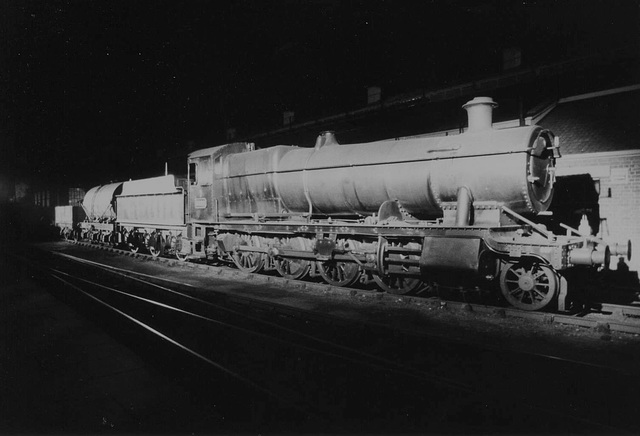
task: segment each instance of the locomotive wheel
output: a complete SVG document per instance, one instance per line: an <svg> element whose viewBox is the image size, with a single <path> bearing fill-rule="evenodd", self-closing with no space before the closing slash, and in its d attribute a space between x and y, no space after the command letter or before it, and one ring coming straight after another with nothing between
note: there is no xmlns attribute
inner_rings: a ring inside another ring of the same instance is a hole
<svg viewBox="0 0 640 436"><path fill-rule="evenodd" d="M128 245L129 249L132 253L138 253L140 250L140 243L135 238L131 240L130 240L127 245Z"/></svg>
<svg viewBox="0 0 640 436"><path fill-rule="evenodd" d="M258 252L242 251L238 250L229 253L230 257L238 268L242 271L249 273L258 273L263 270L265 263L265 255ZM238 244L244 247L260 247L260 238L256 236L241 235Z"/></svg>
<svg viewBox="0 0 640 436"><path fill-rule="evenodd" d="M165 244L165 240L161 234L154 232L148 237L146 241L148 249L151 255L155 258L159 257L164 254L165 250L164 248Z"/></svg>
<svg viewBox="0 0 640 436"><path fill-rule="evenodd" d="M259 272L263 269L264 263L264 258L263 254L254 252L238 251L233 254L232 258L236 266L242 271L249 273L255 273Z"/></svg>
<svg viewBox="0 0 640 436"><path fill-rule="evenodd" d="M266 256L262 257L264 261L263 272L267 272L276 270L275 259L271 256Z"/></svg>
<svg viewBox="0 0 640 436"><path fill-rule="evenodd" d="M111 233L109 237L109 241L110 245L115 246L117 245L117 239L118 241L117 234L115 233Z"/></svg>
<svg viewBox="0 0 640 436"><path fill-rule="evenodd" d="M276 271L284 278L297 280L305 278L309 274L311 267L311 262L306 260L290 258L273 258L273 261ZM308 250L308 240L299 237L297 238L286 239L281 241L283 249L302 250Z"/></svg>
<svg viewBox="0 0 640 436"><path fill-rule="evenodd" d="M509 263L502 269L500 277L500 285L502 293L508 303L519 309L526 310L540 310L549 304L558 292L560 282L557 274L551 267L540 262L534 259L529 259L514 263Z"/></svg>
<svg viewBox="0 0 640 436"><path fill-rule="evenodd" d="M343 287L352 285L359 279L361 271L359 266L355 263L347 262L326 261L324 262L318 262L317 264L319 272L324 281L329 284L335 286Z"/></svg>
<svg viewBox="0 0 640 436"><path fill-rule="evenodd" d="M378 275L373 275L374 280L376 283L382 290L395 295L403 295L415 292L421 287L423 282L417 278L394 275L390 275L382 277Z"/></svg>
<svg viewBox="0 0 640 436"><path fill-rule="evenodd" d="M159 238L155 241L155 243L149 246L149 251L152 256L156 258L162 255L164 250L163 249L163 241L161 237L157 237Z"/></svg>
<svg viewBox="0 0 640 436"><path fill-rule="evenodd" d="M306 277L310 270L311 263L308 261L297 259L287 259L283 258L281 259L275 259L274 263L277 271L282 277L289 279L298 280Z"/></svg>

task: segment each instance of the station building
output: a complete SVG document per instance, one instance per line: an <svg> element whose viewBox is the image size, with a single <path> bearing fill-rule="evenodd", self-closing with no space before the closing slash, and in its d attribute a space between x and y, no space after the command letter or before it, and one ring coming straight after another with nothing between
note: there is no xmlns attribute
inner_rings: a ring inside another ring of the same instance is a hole
<svg viewBox="0 0 640 436"><path fill-rule="evenodd" d="M599 223L592 232L603 239L613 241L631 240L633 247L640 250L640 84L605 90L560 99L550 112L540 119L539 124L549 129L560 137L562 157L557 164L557 176L564 177L588 174L593 179L599 206ZM635 271L640 271L640 259L633 254L628 266ZM617 259L612 259L612 269L617 268ZM592 214L593 210L585 210L584 214Z"/></svg>

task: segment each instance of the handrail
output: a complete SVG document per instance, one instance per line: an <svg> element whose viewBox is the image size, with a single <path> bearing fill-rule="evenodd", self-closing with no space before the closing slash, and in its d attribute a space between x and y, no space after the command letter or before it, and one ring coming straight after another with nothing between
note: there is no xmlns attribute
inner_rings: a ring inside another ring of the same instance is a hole
<svg viewBox="0 0 640 436"><path fill-rule="evenodd" d="M551 240L555 240L555 235L551 232L547 230L542 226L535 223L512 210L506 206L501 206L502 210L512 216L524 222L529 225L535 230L537 231L546 238Z"/></svg>

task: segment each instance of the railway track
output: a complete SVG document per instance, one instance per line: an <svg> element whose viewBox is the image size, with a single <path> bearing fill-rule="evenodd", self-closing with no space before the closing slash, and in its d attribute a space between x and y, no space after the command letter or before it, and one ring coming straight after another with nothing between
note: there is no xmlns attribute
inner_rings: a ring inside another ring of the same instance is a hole
<svg viewBox="0 0 640 436"><path fill-rule="evenodd" d="M604 368L555 356L536 353L518 353L490 350L490 364L486 363L488 349L439 341L423 333L407 331L390 331L388 326L372 324L363 325L356 320L339 320L332 316L289 308L222 293L201 298L188 283L173 281L101 264L59 252L54 258L83 270L43 266L67 292L78 293L118 317L126 320L190 359L195 359L215 372L222 373L251 390L267 397L282 410L282 406L306 416L321 415L318 419L331 421L344 412L359 419L365 414L380 407L379 398L406 415L415 429L446 416L463 414L477 407L478 403L497 405L502 419L521 419L525 429L539 428L539 417L568 425L570 430L598 428L617 433L634 426L622 408L619 412L626 421L620 425L596 418L590 404L572 404L572 410L566 410L567 400L560 396L549 397L548 381L556 374L563 374L563 382L580 384L579 380L596 379L590 386L598 385L597 376L610 372ZM320 404L309 393L320 388L316 382L309 384L309 377L331 383ZM270 367L280 365L287 376L274 377L264 370L264 350L269 350ZM605 377L606 384L597 388L605 396L610 389L619 392L618 374ZM214 275L240 279L236 272L218 268ZM233 349L235 353L232 359L219 357L220 347ZM402 417L386 415L385 419L398 420ZM249 350L238 348L240 344L250 344ZM211 268L202 264L186 268ZM507 386L520 386L518 390L507 390ZM449 310L456 304L445 302ZM504 368L520 368L512 373ZM217 343L218 348L202 344ZM441 362L443 354L450 357ZM633 389L631 383L624 389ZM246 282L256 282L255 277Z"/></svg>
<svg viewBox="0 0 640 436"><path fill-rule="evenodd" d="M219 304L215 298L206 300L171 288L190 285L166 281L162 284L152 278L67 255L56 256L84 267L80 272L70 272L58 267L53 268L38 266L42 271L46 270L66 291L82 295L89 303L94 304L142 330L150 341L159 341L183 356L178 359L194 359L215 373L221 373L255 393L265 396L270 406L259 412L263 415L283 410L301 414L304 419L322 427L337 413L335 407L345 405L339 400L347 386L369 386L392 391L406 402L406 397L419 398L418 386L426 392L441 391L442 395L468 396L473 393L472 387L464 383L422 370L329 340L306 334L299 324L300 317L293 319L289 310L253 304L250 311L238 307L241 301L225 299ZM345 373L338 377L341 381L325 391L325 396L319 400L310 397L306 378L288 378L289 372L311 375L318 373ZM220 347L234 350L233 359L221 357L219 353ZM390 378L404 387L399 391L385 386ZM273 359L283 369L276 378L272 373ZM265 366L261 360L267 348L271 363ZM357 408L366 407L367 399L360 394ZM83 277L97 275L99 279L89 280ZM100 273L88 273L87 267ZM292 319L298 328L290 326ZM215 348L206 343L217 343ZM23 263L32 259L22 258Z"/></svg>
<svg viewBox="0 0 640 436"><path fill-rule="evenodd" d="M563 398L547 399L548 388L542 387L539 377L549 377L559 371L577 380L603 373L606 369L549 355L508 353L490 350L491 364L487 365L487 349L445 342L407 331L392 331L380 325L363 325L357 321L336 322L336 318L321 313L312 317L305 311L220 294L201 299L188 284L123 270L67 255L58 255L54 257L63 264L73 262L72 272L58 265L48 271L66 292L77 293L108 311L143 330L188 359L195 359L216 373L222 372L247 388L269 398L275 409L292 411L307 416L320 414L320 420L333 420L344 413L359 419L380 407L379 401L386 402L389 410L384 418L393 421L405 419L390 410L405 414L415 428L424 428L445 416L465 414L481 403L497 407L502 420L517 417L527 429L539 428L538 416L576 428L597 428L618 432L630 424L619 427L591 417L590 405L583 404L577 410L567 410ZM523 368L524 364L535 368L535 376L496 370L505 367ZM235 350L232 358L220 358L220 347ZM280 365L283 370L278 378L264 369ZM310 392L325 389L320 405ZM507 391L506 387L515 383L524 389ZM323 388L309 378L331 384ZM269 364L265 365L265 350L269 350ZM234 273L224 272L229 279L235 277ZM443 355L451 356L445 362L441 362Z"/></svg>
<svg viewBox="0 0 640 436"><path fill-rule="evenodd" d="M338 287L310 281L296 281L274 276L245 273L230 266L199 263L183 262L174 259L154 256L142 253L136 253L107 246L78 241L69 241L73 244L113 252L118 254L162 262L175 266L183 266L187 268L203 268L220 277L232 277L239 280L264 281L303 291L324 294L341 295L347 297L360 296L362 300L376 301L387 299L400 301L407 306L426 306L454 311L471 312L491 316L519 318L547 324L556 323L585 328L594 329L605 334L611 332L634 334L640 334L640 305L621 305L606 303L591 303L588 309L565 313L532 312L514 308L481 303L446 299L426 292L427 296L400 296L384 293L377 290L351 287ZM478 288L466 290L459 288L454 290L465 299L467 294L482 295L483 291Z"/></svg>

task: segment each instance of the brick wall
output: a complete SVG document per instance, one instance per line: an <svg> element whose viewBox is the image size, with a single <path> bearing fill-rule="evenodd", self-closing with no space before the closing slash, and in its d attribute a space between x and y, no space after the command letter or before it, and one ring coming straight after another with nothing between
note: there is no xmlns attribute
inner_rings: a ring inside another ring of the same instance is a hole
<svg viewBox="0 0 640 436"><path fill-rule="evenodd" d="M628 263L631 270L640 272L640 149L630 151L565 155L557 161L557 175L590 174L594 180L599 181L600 187L599 203L600 207L600 216L604 219L598 236L608 241L621 242L631 240L633 248L636 252ZM617 258L612 258L612 269L616 268Z"/></svg>

